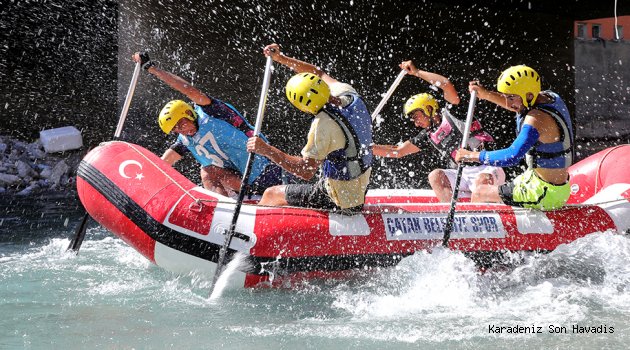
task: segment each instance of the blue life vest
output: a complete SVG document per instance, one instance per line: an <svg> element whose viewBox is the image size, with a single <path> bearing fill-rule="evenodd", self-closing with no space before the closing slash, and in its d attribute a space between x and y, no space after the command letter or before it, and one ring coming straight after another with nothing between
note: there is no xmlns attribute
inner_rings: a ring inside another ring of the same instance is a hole
<svg viewBox="0 0 630 350"><path fill-rule="evenodd" d="M371 117L363 101L359 95L353 93L343 94L352 97L354 101L345 107L341 107L330 104L326 104L323 109L341 128L346 138L346 144L345 148L334 151L327 155L323 163L323 176L337 180L351 180L358 177L371 167L373 155L372 150L372 122Z"/></svg>
<svg viewBox="0 0 630 350"><path fill-rule="evenodd" d="M559 130L560 136L559 141L550 143L543 143L539 141L527 152L526 159L527 165L531 168L548 168L557 169L569 167L575 159L574 138L571 119L566 105L559 95L551 91L544 91L540 93L553 100L551 103L535 105L533 109L539 110L553 117ZM517 134L520 132L523 122L529 111L529 110L517 115Z"/></svg>
<svg viewBox="0 0 630 350"><path fill-rule="evenodd" d="M201 106L195 106L195 110L198 116L197 121L198 130L196 134L192 136L179 135L178 140L189 149L197 161L203 166L214 166L234 170L242 175L245 170L247 161L249 154L246 149L246 145L248 137L245 133L226 121L207 114ZM248 180L250 184L258 177L269 162L270 161L266 158L256 154L250 176ZM217 102L217 100L213 100L213 104Z"/></svg>

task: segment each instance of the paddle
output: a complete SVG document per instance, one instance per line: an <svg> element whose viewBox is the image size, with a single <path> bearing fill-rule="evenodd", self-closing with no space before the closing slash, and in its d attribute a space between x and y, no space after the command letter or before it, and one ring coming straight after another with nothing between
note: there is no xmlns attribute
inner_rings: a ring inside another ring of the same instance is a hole
<svg viewBox="0 0 630 350"><path fill-rule="evenodd" d="M371 116L373 122L374 122L381 111L401 81L405 76L407 73L407 71L403 69L398 75L382 99L373 112Z"/></svg>
<svg viewBox="0 0 630 350"><path fill-rule="evenodd" d="M137 61L135 67L130 85L123 107L114 136L114 139L119 139L129 108L133 94L134 94L141 68L141 63ZM75 233L74 237L71 241L67 249L78 253L86 233L87 226L89 215L86 211L82 220Z"/></svg>
<svg viewBox="0 0 630 350"><path fill-rule="evenodd" d="M454 221L455 208L459 190L464 164L460 162L458 165L457 176L452 196L446 223L444 230L443 243L443 247L448 247L448 242L450 238L450 235L453 229ZM472 90L467 115L466 122L461 145L461 149L467 145L475 107L477 95L477 91Z"/></svg>
<svg viewBox="0 0 630 350"><path fill-rule="evenodd" d="M226 230L224 243L220 250L216 268L209 294L211 296L225 264L226 254L232 239L235 234L236 225L240 212L241 207L246 193L246 189L248 181L253 165L255 157L255 153L249 153L238 196L231 223L228 230ZM272 69L272 58L268 55L266 62L264 76L255 125L254 132L254 136L259 136L263 120Z"/></svg>

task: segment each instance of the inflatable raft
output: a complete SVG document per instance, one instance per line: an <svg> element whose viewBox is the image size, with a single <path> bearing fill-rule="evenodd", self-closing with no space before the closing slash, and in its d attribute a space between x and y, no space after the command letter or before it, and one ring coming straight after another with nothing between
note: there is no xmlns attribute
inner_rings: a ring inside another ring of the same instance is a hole
<svg viewBox="0 0 630 350"><path fill-rule="evenodd" d="M335 275L358 269L394 265L406 256L441 245L449 204L439 203L431 190L369 190L363 214L345 216L326 211L291 207L264 207L248 201L242 207L235 234L228 251L230 259L237 251L245 256L249 267L233 276L238 284L247 287L266 286L288 280ZM81 201L91 216L158 266L176 273L200 273L213 274L226 231L231 221L236 201L198 187L154 154L138 145L122 142L107 142L92 150L81 162L78 173L77 186ZM630 229L630 144L607 149L577 163L570 168L572 192L568 205L560 210L544 212L496 204L458 203L449 248L480 256L509 251L548 251L592 233L610 230L625 232Z"/></svg>

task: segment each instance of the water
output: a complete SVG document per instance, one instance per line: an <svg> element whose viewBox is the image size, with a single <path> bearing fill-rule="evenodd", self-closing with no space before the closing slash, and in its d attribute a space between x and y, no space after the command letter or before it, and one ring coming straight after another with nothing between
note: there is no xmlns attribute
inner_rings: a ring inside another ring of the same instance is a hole
<svg viewBox="0 0 630 350"><path fill-rule="evenodd" d="M208 299L209 281L195 276L176 276L153 265L119 239L97 226L88 229L86 239L78 256L65 252L73 227L80 218L80 214L71 216L74 223L51 230L40 222L32 228L33 218L25 219L19 230L0 232L0 349L39 349L132 348L155 349L171 348L274 349L469 349L473 348L578 349L626 349L630 341L630 237L599 232L545 255L527 255L518 267L481 272L462 254L441 249L429 253L419 253L403 260L397 267L363 272L346 281L313 281L291 289L225 290L219 299ZM490 327L517 326L542 327L542 334L497 334L489 331ZM573 324L587 327L605 325L608 334L572 334ZM549 333L549 325L567 328L568 334Z"/></svg>

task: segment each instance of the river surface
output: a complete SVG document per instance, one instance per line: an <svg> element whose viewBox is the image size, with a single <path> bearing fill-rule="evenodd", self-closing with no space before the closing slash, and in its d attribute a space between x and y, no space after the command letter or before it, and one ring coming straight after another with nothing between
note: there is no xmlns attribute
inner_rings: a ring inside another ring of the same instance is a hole
<svg viewBox="0 0 630 350"><path fill-rule="evenodd" d="M457 252L439 249L431 253L419 253L403 260L397 267L366 271L348 280L310 282L291 289L231 289L215 300L208 300L209 279L192 276L177 276L155 266L107 230L92 223L78 256L65 252L70 237L81 216L75 202L48 200L43 203L25 200L9 203L5 199L0 217L0 349L167 349L468 349L627 349L630 339L630 237L609 232L593 234L545 255L527 255L517 267L480 271L473 262Z"/></svg>

